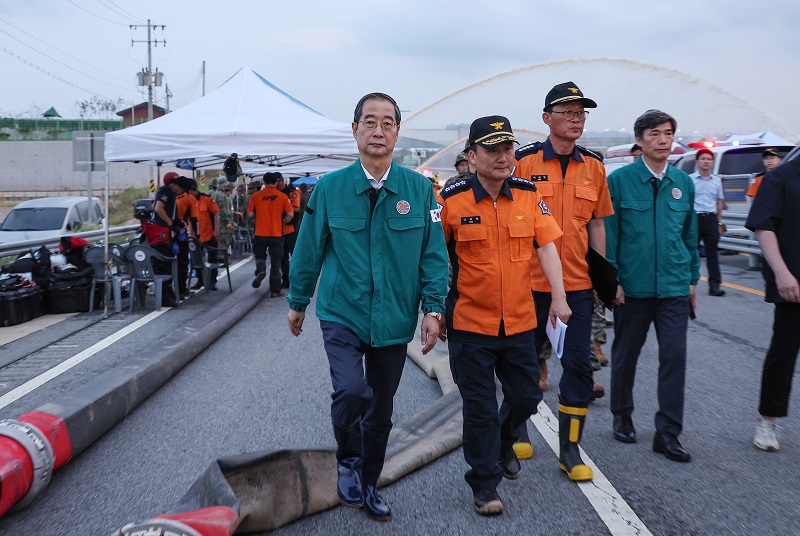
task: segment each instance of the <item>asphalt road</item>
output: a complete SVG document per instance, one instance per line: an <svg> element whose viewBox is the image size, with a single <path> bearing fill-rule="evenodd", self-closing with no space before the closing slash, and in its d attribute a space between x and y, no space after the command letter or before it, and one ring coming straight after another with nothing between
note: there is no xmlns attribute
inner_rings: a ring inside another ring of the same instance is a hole
<svg viewBox="0 0 800 536"><path fill-rule="evenodd" d="M330 383L318 323L310 313L302 337L293 338L286 327L287 306L283 299L265 299L242 320L109 433L54 474L51 484L29 509L0 517L0 534L34 536L60 534L109 535L124 524L166 512L215 458L232 454L288 448L333 447L329 418ZM708 297L706 283L699 284L697 320L690 323L685 426L681 440L694 457L689 465L672 462L650 450L656 404L657 349L652 331L640 359L635 392L638 444L624 445L613 440L607 397L594 402L590 409L582 447L653 535L795 534L800 523L800 470L792 463L800 453L800 428L791 417L782 423L782 451L767 454L752 448L762 360L771 336L772 308L759 295L728 287L725 298ZM466 467L460 448L385 489L384 494L395 512L392 523L370 522L362 512L338 507L285 526L277 534L572 534L612 534L583 493L558 470L556 456L531 423L534 458L524 462L522 479L502 482L499 491L507 511L497 519L481 518L472 511L472 496L462 477ZM143 347L212 304L216 295L198 295L63 375L0 410L0 418L13 418L79 386L109 367L119 366ZM403 421L442 395L438 385L409 360L396 400L395 422ZM130 315L122 313L94 326L97 335L81 331L74 339L60 339L47 346L75 354L104 333L143 316L147 311ZM0 349L0 360L14 352L32 352L37 343L69 332L68 323L86 323L88 315L80 315ZM722 257L723 278L729 283L760 290L763 286L760 274L746 271L746 257ZM47 361L20 371L23 360L16 369L0 368L0 396L47 367ZM234 287L250 284L251 264L234 272ZM553 386L545 394L545 404L556 413L557 391ZM561 370L551 361L551 385L556 385ZM605 368L596 378L608 387L609 373ZM614 330L609 329L608 354Z"/></svg>

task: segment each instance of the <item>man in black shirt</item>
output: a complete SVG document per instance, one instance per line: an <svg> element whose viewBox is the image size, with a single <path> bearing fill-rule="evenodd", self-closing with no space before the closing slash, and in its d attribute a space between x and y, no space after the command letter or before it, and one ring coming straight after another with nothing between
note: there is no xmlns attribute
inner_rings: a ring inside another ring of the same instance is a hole
<svg viewBox="0 0 800 536"><path fill-rule="evenodd" d="M766 290L766 301L775 304L773 334L763 367L759 411L761 415L754 438L754 446L764 451L777 451L779 447L775 417L786 417L793 374L800 346L800 283L800 212L797 208L800 204L800 159L796 159L779 166L765 175L751 208L746 224L747 228L755 232L767 264L765 268Z"/></svg>

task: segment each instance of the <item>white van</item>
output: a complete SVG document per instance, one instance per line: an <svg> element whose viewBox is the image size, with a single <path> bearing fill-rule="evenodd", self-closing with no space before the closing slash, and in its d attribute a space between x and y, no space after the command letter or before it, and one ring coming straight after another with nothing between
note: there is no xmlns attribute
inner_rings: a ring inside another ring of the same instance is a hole
<svg viewBox="0 0 800 536"><path fill-rule="evenodd" d="M762 153L766 148L771 147L777 150L780 154L786 155L794 146L776 145L766 145L760 140L746 140L741 142L717 142L708 148L714 155L714 166L711 172L722 180L726 202L741 203L745 202L745 196L751 178L753 174L764 171L762 160ZM696 150L682 156L674 165L689 174L694 173L696 168L695 162Z"/></svg>
<svg viewBox="0 0 800 536"><path fill-rule="evenodd" d="M91 211L86 197L49 197L26 201L17 205L10 211L0 227L0 243L20 242L53 238L57 238L72 232L79 232L83 226L103 223L104 218L99 198L93 197Z"/></svg>

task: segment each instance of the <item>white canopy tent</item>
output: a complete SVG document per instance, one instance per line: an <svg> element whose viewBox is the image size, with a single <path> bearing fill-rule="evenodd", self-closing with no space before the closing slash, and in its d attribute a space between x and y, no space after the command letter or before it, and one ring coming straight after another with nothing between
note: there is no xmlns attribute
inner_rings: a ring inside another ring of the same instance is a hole
<svg viewBox="0 0 800 536"><path fill-rule="evenodd" d="M221 168L226 158L236 152L243 169L250 167L299 174L307 172L318 174L344 167L357 159L357 149L350 125L329 119L279 89L248 67L243 67L217 89L191 104L150 122L105 134L105 159L109 162L138 162L173 165L189 168Z"/></svg>
<svg viewBox="0 0 800 536"><path fill-rule="evenodd" d="M725 141L738 141L752 144L755 140L759 140L764 146L791 146L795 144L776 134L770 131L764 131L756 133L744 135L732 135Z"/></svg>

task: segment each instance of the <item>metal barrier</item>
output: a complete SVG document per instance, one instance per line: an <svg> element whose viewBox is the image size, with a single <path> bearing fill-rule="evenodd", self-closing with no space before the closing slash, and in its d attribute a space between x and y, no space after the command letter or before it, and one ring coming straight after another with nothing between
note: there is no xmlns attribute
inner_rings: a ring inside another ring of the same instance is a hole
<svg viewBox="0 0 800 536"><path fill-rule="evenodd" d="M748 269L752 270L756 270L760 269L760 265L759 258L762 254L759 243L755 238L755 234L744 227L748 214L739 212L724 211L722 220L728 229L725 234L720 236L719 245L719 250L729 250L749 254L748 265Z"/></svg>
<svg viewBox="0 0 800 536"><path fill-rule="evenodd" d="M44 246L51 250L57 250L61 237L55 237L53 238L30 241L0 244L0 260L27 252L32 249L36 249L42 246ZM118 238L134 235L139 227L138 225L117 227L109 229L109 238ZM105 229L104 229L71 234L66 236L73 236L82 238L88 241L95 241L105 239Z"/></svg>

